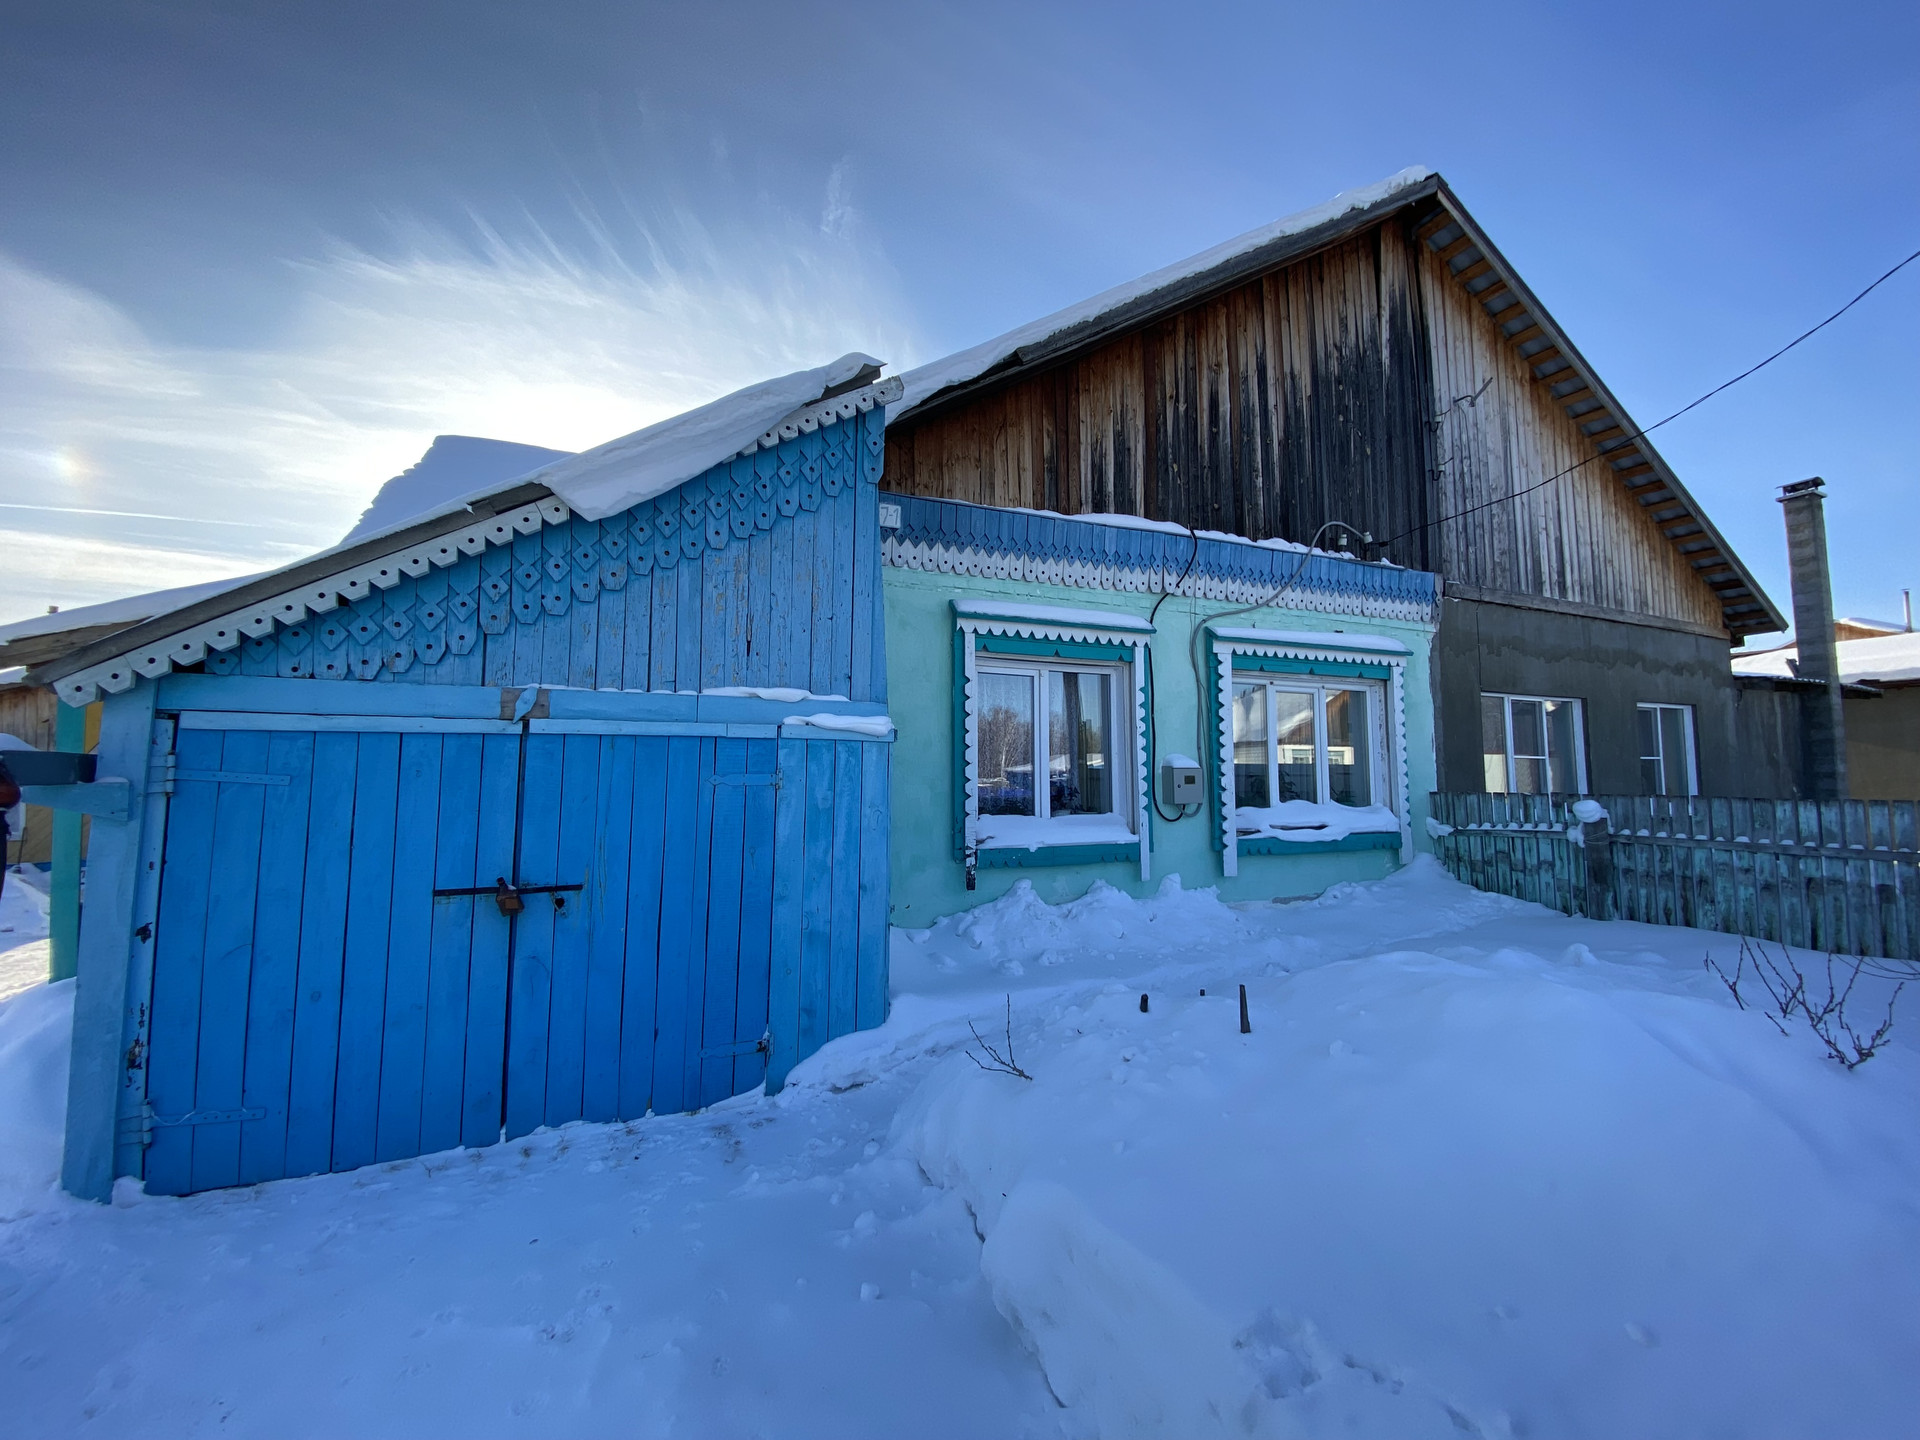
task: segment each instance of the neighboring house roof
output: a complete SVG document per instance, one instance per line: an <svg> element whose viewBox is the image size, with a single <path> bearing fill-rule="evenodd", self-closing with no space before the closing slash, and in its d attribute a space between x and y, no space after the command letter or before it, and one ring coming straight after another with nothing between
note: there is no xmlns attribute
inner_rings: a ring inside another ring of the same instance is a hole
<svg viewBox="0 0 1920 1440"><path fill-rule="evenodd" d="M1920 632L1900 632L1868 638L1840 641L1836 647L1841 681L1846 684L1871 684L1920 682ZM1761 653L1733 658L1733 668L1735 675L1793 678L1798 657L1797 646L1788 646Z"/></svg>
<svg viewBox="0 0 1920 1440"><path fill-rule="evenodd" d="M565 456L515 478L449 496L441 487L465 484L458 467L436 468L439 485L403 484L375 530L368 529L380 499L342 544L267 573L65 611L0 627L0 666L27 662L30 682L55 685L70 703L91 698L97 688L124 689L138 675L156 675L299 619L337 604L338 593L359 594L437 565L576 515L599 520L659 495L736 454L772 446L831 420L898 400L899 381L875 382L882 362L852 353L832 363L758 384L575 456Z"/></svg>
<svg viewBox="0 0 1920 1440"><path fill-rule="evenodd" d="M897 424L937 412L988 386L1054 365L1360 232L1394 213L1418 206L1418 239L1443 257L1449 269L1595 448L1596 462L1638 500L1652 523L1718 598L1727 630L1736 637L1786 629L1786 620L1632 419L1436 172L1416 168L1278 221L986 342L904 373L905 401L890 421Z"/></svg>

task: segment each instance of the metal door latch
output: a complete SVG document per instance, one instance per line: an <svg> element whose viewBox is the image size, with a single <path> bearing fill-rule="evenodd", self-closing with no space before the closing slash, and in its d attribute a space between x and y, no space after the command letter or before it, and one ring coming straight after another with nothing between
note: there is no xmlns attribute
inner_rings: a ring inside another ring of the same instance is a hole
<svg viewBox="0 0 1920 1440"><path fill-rule="evenodd" d="M437 889L432 892L435 898L489 896L493 898L501 915L510 918L525 912L524 896L531 894L551 894L556 909L564 909L566 894L584 890L584 884L518 886L509 884L505 877L498 877L493 886L461 887Z"/></svg>

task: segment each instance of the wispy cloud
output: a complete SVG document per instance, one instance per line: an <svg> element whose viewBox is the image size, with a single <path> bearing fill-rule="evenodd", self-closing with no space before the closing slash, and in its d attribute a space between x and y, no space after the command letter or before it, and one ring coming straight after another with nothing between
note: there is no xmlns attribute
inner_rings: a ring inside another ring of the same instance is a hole
<svg viewBox="0 0 1920 1440"><path fill-rule="evenodd" d="M154 339L105 298L0 255L0 492L9 503L0 540L0 618L262 568L339 538L383 479L412 464L436 433L472 433L574 450L599 443L756 380L860 348L903 364L919 357L890 267L858 238L843 172L835 170L820 218L771 215L745 233L716 236L687 218L602 241L583 259L529 227L512 239L478 224L469 238L412 232L382 256L342 246L291 267L292 317L271 343L245 350L184 347Z"/></svg>

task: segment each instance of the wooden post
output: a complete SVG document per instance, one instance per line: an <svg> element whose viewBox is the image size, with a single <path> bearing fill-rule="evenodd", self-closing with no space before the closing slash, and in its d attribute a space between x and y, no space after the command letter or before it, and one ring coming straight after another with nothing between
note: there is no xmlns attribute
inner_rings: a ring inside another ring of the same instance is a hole
<svg viewBox="0 0 1920 1440"><path fill-rule="evenodd" d="M1590 819L1580 816L1586 861L1586 886L1583 913L1588 918L1613 919L1612 895L1613 885L1613 859L1611 851L1611 827L1605 811L1601 810L1597 819Z"/></svg>
<svg viewBox="0 0 1920 1440"><path fill-rule="evenodd" d="M139 681L133 689L108 697L103 707L98 749L100 778L120 778L130 782L129 811L125 822L96 817L90 848L91 886L79 944L62 1183L66 1191L86 1200L110 1201L113 1183L116 1118L124 1059L122 1041L133 938L133 914L140 867L142 825L146 812L147 769L157 686Z"/></svg>
<svg viewBox="0 0 1920 1440"><path fill-rule="evenodd" d="M79 932L82 817L78 812L59 810L53 812L50 890L50 980L57 982L77 975L77 952ZM85 748L86 710L60 702L57 707L54 744L59 751L78 752Z"/></svg>

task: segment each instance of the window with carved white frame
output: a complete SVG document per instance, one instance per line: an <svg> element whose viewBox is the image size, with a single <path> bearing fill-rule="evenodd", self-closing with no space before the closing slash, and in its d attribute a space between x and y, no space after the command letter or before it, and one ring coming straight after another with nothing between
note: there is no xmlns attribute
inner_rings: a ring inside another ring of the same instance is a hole
<svg viewBox="0 0 1920 1440"><path fill-rule="evenodd" d="M1143 835L1146 788L1143 733L1145 700L1141 651L1150 628L1135 617L1045 607L955 600L959 762L957 777L959 850L969 866L1042 865L1138 857L1143 879L1151 872Z"/></svg>
<svg viewBox="0 0 1920 1440"><path fill-rule="evenodd" d="M1310 847L1397 848L1403 860L1411 857L1404 724L1406 646L1392 637L1358 633L1221 629L1211 631L1215 681L1215 749L1223 873L1235 876L1243 853L1306 853Z"/></svg>

